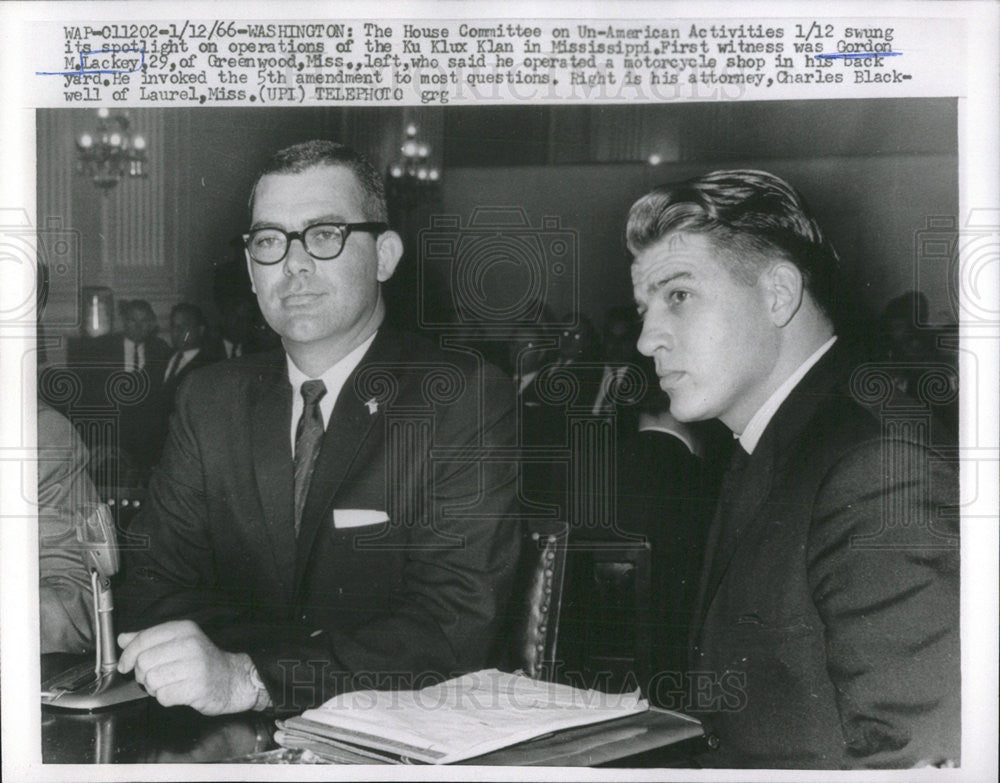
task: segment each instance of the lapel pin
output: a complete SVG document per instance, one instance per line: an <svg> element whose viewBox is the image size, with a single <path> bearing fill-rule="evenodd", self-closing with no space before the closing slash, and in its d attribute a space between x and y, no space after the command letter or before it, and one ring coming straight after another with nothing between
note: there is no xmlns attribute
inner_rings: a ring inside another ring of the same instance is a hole
<svg viewBox="0 0 1000 783"><path fill-rule="evenodd" d="M378 403L374 397L364 403L368 408L369 415L373 415L377 413L378 409Z"/></svg>

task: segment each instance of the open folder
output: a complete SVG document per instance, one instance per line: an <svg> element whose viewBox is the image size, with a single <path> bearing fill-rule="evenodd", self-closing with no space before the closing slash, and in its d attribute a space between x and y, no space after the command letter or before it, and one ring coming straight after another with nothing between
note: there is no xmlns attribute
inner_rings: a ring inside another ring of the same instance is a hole
<svg viewBox="0 0 1000 783"><path fill-rule="evenodd" d="M356 691L343 694L299 716L278 722L277 742L284 747L308 750L335 761L359 763L417 763L446 764L468 759L560 730L606 721L649 710L639 693L611 694L596 690L584 690L491 669L472 673L415 691Z"/></svg>

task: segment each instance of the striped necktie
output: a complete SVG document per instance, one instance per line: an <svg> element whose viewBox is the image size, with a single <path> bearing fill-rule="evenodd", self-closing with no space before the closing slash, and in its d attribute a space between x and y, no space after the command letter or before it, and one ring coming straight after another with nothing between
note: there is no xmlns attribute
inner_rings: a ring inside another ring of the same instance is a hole
<svg viewBox="0 0 1000 783"><path fill-rule="evenodd" d="M296 536L300 530L302 513L308 493L312 472L324 432L323 420L319 402L326 392L326 388L322 380L309 380L302 384L301 389L304 405L296 430L294 462L294 522Z"/></svg>

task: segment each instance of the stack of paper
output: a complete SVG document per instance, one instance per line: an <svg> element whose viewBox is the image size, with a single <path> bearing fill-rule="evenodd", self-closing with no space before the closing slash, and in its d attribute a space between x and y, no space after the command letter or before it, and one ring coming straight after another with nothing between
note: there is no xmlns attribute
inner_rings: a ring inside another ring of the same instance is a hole
<svg viewBox="0 0 1000 783"><path fill-rule="evenodd" d="M298 717L279 722L276 740L284 747L306 749L337 761L446 764L474 757L559 730L605 721L648 710L648 704L638 694L611 694L535 680L523 675L506 673L493 669L473 673L416 691L358 691L342 694Z"/></svg>

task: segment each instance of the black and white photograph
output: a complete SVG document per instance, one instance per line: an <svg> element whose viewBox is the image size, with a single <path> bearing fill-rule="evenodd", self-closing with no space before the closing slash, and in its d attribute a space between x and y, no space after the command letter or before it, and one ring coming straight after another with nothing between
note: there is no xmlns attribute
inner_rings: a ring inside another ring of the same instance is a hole
<svg viewBox="0 0 1000 783"><path fill-rule="evenodd" d="M422 764L427 778L482 779L821 780L832 779L995 780L997 231L996 172L996 150L970 175L970 105L965 89L891 92L889 73L919 81L928 56L879 19L851 28L851 8L814 28L794 14L714 24L629 6L618 16L532 31L531 18L472 16L470 7L446 4L425 22L313 14L238 28L238 11L163 5L157 24L90 31L79 5L53 36L66 41L52 72L30 68L62 94L27 102L16 112L30 200L4 202L3 261L21 286L3 299L4 474L4 775L12 780L195 779L389 779ZM398 70L402 55L438 62L410 72L429 89L412 95L363 86L360 73ZM518 90L562 87L565 68L577 94L518 99ZM838 75L862 92L796 93ZM81 37L142 38L96 51L74 42ZM226 87L172 79L188 63ZM595 51L636 63L625 75ZM201 32L198 18L234 18ZM94 20L123 14L111 3ZM273 65L261 65L273 34Z"/></svg>

